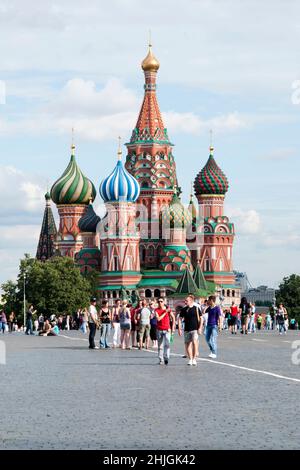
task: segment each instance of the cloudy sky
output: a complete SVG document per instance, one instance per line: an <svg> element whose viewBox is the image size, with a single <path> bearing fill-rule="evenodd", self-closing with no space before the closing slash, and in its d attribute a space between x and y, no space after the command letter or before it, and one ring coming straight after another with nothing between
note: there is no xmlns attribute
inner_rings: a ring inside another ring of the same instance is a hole
<svg viewBox="0 0 300 470"><path fill-rule="evenodd" d="M154 0L150 2L138 0L88 0L35 1L31 0L0 0L0 282L15 277L20 257L26 252L35 255L44 206L43 194L69 163L71 128L75 128L76 155L80 167L98 188L101 180L113 167L116 159L117 136L121 135L124 142L128 141L136 121L143 95L143 75L139 64L147 52L148 32L151 28L154 52L161 64L158 76L158 98L174 149L179 180L187 201L191 182L208 158L209 130L212 129L216 160L228 176L230 183L225 212L235 222L237 235L235 243L234 262L236 270L246 271L252 285L265 284L276 286L283 276L299 271L300 257L299 181L300 69L300 3L296 0L243 0ZM98 194L95 205L102 203Z"/></svg>

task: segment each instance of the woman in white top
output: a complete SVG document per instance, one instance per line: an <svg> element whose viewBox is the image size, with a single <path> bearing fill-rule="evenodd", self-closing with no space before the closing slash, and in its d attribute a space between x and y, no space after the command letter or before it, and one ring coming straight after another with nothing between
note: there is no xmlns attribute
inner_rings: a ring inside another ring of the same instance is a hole
<svg viewBox="0 0 300 470"><path fill-rule="evenodd" d="M120 330L120 320L121 300L117 299L112 311L112 318L113 338L113 348L120 347L121 347L120 336L121 331Z"/></svg>

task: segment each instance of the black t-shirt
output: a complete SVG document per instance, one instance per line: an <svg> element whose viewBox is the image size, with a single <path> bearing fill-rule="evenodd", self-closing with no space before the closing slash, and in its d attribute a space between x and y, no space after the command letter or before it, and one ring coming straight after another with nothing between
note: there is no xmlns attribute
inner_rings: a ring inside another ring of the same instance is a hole
<svg viewBox="0 0 300 470"><path fill-rule="evenodd" d="M182 309L180 313L180 317L184 319L185 325L184 329L188 332L191 331L198 330L198 329L200 325L198 321L198 315L199 317L202 315L200 308L195 306L189 307L187 306Z"/></svg>
<svg viewBox="0 0 300 470"><path fill-rule="evenodd" d="M32 320L33 316L33 314L31 310L30 309L27 313L27 320Z"/></svg>
<svg viewBox="0 0 300 470"><path fill-rule="evenodd" d="M249 303L243 304L241 303L239 307L242 310L241 315L244 316L249 315L247 314L251 313L251 308Z"/></svg>
<svg viewBox="0 0 300 470"><path fill-rule="evenodd" d="M101 310L101 316L100 314L101 320L101 322L104 324L109 324L110 322L109 311L105 312L104 310Z"/></svg>

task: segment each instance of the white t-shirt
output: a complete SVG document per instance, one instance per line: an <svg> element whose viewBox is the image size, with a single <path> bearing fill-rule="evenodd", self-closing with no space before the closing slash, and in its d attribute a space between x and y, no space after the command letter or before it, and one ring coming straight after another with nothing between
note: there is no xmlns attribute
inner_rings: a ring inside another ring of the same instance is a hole
<svg viewBox="0 0 300 470"><path fill-rule="evenodd" d="M90 305L89 307L89 311L88 320L90 322L94 322L94 324L97 320L97 310L95 306L94 305Z"/></svg>
<svg viewBox="0 0 300 470"><path fill-rule="evenodd" d="M140 321L141 325L146 325L150 324L150 318L151 312L147 307L143 307L140 313Z"/></svg>

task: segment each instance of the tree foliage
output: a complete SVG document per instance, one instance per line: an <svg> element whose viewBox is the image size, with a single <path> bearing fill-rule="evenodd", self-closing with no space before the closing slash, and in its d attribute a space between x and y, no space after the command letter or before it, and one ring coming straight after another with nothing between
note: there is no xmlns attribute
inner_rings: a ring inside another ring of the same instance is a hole
<svg viewBox="0 0 300 470"><path fill-rule="evenodd" d="M290 318L296 318L300 324L300 275L293 274L288 277L285 277L279 286L279 288L276 292L276 297L277 303L283 303L287 309Z"/></svg>
<svg viewBox="0 0 300 470"><path fill-rule="evenodd" d="M25 280L25 291L27 304L33 304L38 313L42 313L49 317L52 314L73 314L78 309L88 305L90 296L93 295L94 285L82 276L78 267L76 267L72 258L64 257L55 257L45 262L38 261L26 254L24 258L20 263L20 268L17 282L8 281L1 286L3 291L3 298L6 303L5 307L7 311L14 310L18 315L22 315L23 308L24 280L24 274L26 275Z"/></svg>

